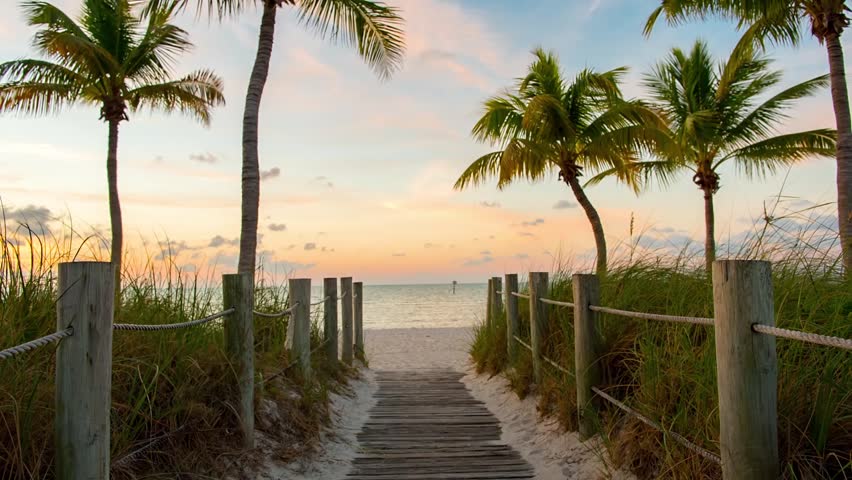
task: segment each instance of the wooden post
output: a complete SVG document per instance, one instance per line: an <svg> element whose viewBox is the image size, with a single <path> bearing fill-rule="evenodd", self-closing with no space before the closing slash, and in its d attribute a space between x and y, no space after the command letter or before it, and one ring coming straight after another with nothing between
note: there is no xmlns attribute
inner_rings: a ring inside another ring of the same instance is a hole
<svg viewBox="0 0 852 480"><path fill-rule="evenodd" d="M543 341L547 334L547 305L540 301L539 298L546 297L549 285L547 272L529 272L530 301L529 305L530 315L531 342L534 374L535 383L540 384L542 379L542 369Z"/></svg>
<svg viewBox="0 0 852 480"><path fill-rule="evenodd" d="M493 277L492 280L491 285L493 293L491 297L492 301L492 313L493 317L492 324L496 326L500 316L502 312L502 295L498 292L502 292L502 279L499 277Z"/></svg>
<svg viewBox="0 0 852 480"><path fill-rule="evenodd" d="M289 304L295 307L290 317L293 327L292 355L303 374L306 378L310 377L311 372L310 355L310 331L311 325L310 321L311 279L289 279Z"/></svg>
<svg viewBox="0 0 852 480"><path fill-rule="evenodd" d="M227 274L222 276L223 288L223 305L225 309L235 308L235 312L225 317L224 328L226 350L237 377L239 388L239 409L240 423L243 436L243 446L248 449L254 448L254 338L252 278L250 274Z"/></svg>
<svg viewBox="0 0 852 480"><path fill-rule="evenodd" d="M342 350L341 355L342 359L346 364L351 365L353 361L353 285L351 277L343 277L341 280L341 293L344 297L342 300Z"/></svg>
<svg viewBox="0 0 852 480"><path fill-rule="evenodd" d="M579 431L581 440L585 440L596 434L598 421L596 396L590 387L600 385L600 372L599 359L600 341L596 313L589 308L590 305L599 305L600 293L598 276L591 274L574 274L572 280L573 290L574 316L575 352L575 378L579 423Z"/></svg>
<svg viewBox="0 0 852 480"><path fill-rule="evenodd" d="M354 309L354 320L355 352L355 356L362 361L365 359L363 321L363 306L362 302L363 294L363 282L355 282L353 291L354 291L353 303Z"/></svg>
<svg viewBox="0 0 852 480"><path fill-rule="evenodd" d="M486 312L486 327L491 328L493 324L493 278L489 278L487 282L487 289Z"/></svg>
<svg viewBox="0 0 852 480"><path fill-rule="evenodd" d="M511 365L517 358L518 345L514 337L519 334L519 321L518 298L511 293L518 293L518 279L517 274L505 274L505 306L507 321L507 341L508 357Z"/></svg>
<svg viewBox="0 0 852 480"><path fill-rule="evenodd" d="M720 443L723 479L728 480L767 480L779 478L779 471L777 424L777 360L774 336L752 332L751 326L756 323L775 326L771 264L765 261L719 260L714 262L712 271L715 318L715 333L720 425Z"/></svg>
<svg viewBox="0 0 852 480"><path fill-rule="evenodd" d="M327 358L336 361L338 358L338 333L337 294L337 278L325 278L323 282L323 295L327 297L324 303L324 338L327 342L325 348Z"/></svg>
<svg viewBox="0 0 852 480"><path fill-rule="evenodd" d="M110 420L111 398L112 329L115 295L115 278L113 266L108 262L74 262L59 264L57 316L57 331L73 328L73 335L60 341L56 355L55 398L55 414L56 478L60 480L93 479L108 479L110 464Z"/></svg>

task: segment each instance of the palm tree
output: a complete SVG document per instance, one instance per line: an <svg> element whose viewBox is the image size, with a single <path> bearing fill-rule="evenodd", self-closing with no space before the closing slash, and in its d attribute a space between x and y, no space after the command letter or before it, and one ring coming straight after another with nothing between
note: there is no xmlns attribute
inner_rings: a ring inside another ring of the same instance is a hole
<svg viewBox="0 0 852 480"><path fill-rule="evenodd" d="M732 161L739 172L751 179L762 177L784 167L814 155L828 157L833 156L836 142L836 131L824 129L777 135L776 127L786 118L785 112L797 100L811 95L828 84L827 76L820 76L793 86L774 94L769 91L781 82L781 72L769 70L770 60L756 55L753 46L741 43L727 61L716 67L705 43L698 41L688 54L676 48L645 77L645 85L650 91L655 106L665 114L669 121L668 140L657 144L661 147L656 153L659 158L670 163L670 170L689 170L693 175L692 180L703 193L705 209L705 260L708 273L715 258L714 208L713 197L720 188L719 168Z"/></svg>
<svg viewBox="0 0 852 480"><path fill-rule="evenodd" d="M661 5L650 15L645 28L646 35L650 32L659 16L663 14L671 25L692 18L702 18L709 14L735 19L747 32L746 38L762 42L765 38L780 43L797 44L805 33L803 27L805 19L810 25L810 32L827 48L831 89L837 131L836 154L837 171L836 175L839 228L845 272L852 272L852 126L843 52L840 36L849 24L848 10L845 0L661 0Z"/></svg>
<svg viewBox="0 0 852 480"><path fill-rule="evenodd" d="M254 274L256 258L258 213L260 196L260 182L258 152L258 123L260 102L267 79L273 46L277 9L286 6L296 8L300 22L320 35L356 48L358 53L366 62L383 79L387 78L401 66L404 53L404 44L401 18L396 9L381 2L369 0L259 0L263 7L257 51L247 90L243 122L242 151L242 194L240 251L238 265L238 272ZM207 8L218 13L219 18L236 15L255 3L250 0L196 0L199 9ZM180 0L184 5L191 0ZM156 4L164 0L151 0Z"/></svg>
<svg viewBox="0 0 852 480"><path fill-rule="evenodd" d="M605 274L607 262L606 240L600 216L587 196L579 180L586 169L599 174L592 182L611 174L638 192L640 178L633 167L641 148L646 148L653 141L654 131L664 127L662 118L638 101L622 99L618 81L626 71L626 67L600 73L585 69L569 82L563 75L554 54L537 49L533 53L535 60L513 90L487 100L484 105L484 114L473 127L472 134L477 140L499 146L501 150L489 153L477 159L464 171L455 184L456 190L482 183L490 176L497 177L497 188L502 188L517 179L540 180L551 170L558 171L560 181L564 181L584 210L593 230L597 254L596 271Z"/></svg>
<svg viewBox="0 0 852 480"><path fill-rule="evenodd" d="M164 3L152 9L146 22L134 14L132 0L84 0L81 18L75 21L58 8L48 2L32 1L22 4L29 25L40 28L34 38L35 49L47 60L35 59L14 60L0 64L0 111L32 115L57 113L75 103L100 107L100 118L108 124L107 176L112 237L111 246L111 261L115 267L116 291L120 292L120 281L123 237L121 211L117 183L117 157L119 124L129 119L128 112L144 109L183 112L209 125L212 107L224 103L221 80L209 70L196 71L176 80L172 79L172 63L177 55L186 51L192 46L185 31L169 23L175 8L175 3Z"/></svg>

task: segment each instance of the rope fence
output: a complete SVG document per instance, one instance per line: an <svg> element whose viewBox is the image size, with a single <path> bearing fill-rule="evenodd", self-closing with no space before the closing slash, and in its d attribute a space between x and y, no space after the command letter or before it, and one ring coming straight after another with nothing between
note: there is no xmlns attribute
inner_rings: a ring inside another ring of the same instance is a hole
<svg viewBox="0 0 852 480"><path fill-rule="evenodd" d="M545 298L539 298L539 300L543 303L562 307L566 307L573 308L575 303L560 301L558 301Z"/></svg>
<svg viewBox="0 0 852 480"><path fill-rule="evenodd" d="M590 310L602 313L607 313L632 318L680 323L687 323L701 325L714 326L714 319L705 317L695 317L657 314L622 310L606 307L591 305L589 307Z"/></svg>
<svg viewBox="0 0 852 480"><path fill-rule="evenodd" d="M326 301L332 298L330 296L326 296L326 297L316 302L312 303L310 303L310 306L316 306L322 304Z"/></svg>
<svg viewBox="0 0 852 480"><path fill-rule="evenodd" d="M292 314L295 308L299 306L299 302L295 302L291 307L280 312L272 313L263 312L255 310L253 310L253 315L263 318L279 318L288 315Z"/></svg>
<svg viewBox="0 0 852 480"><path fill-rule="evenodd" d="M37 348L42 347L70 336L73 334L73 328L70 328L50 334L28 342L15 346L0 351L0 360L5 360L33 350Z"/></svg>
<svg viewBox="0 0 852 480"><path fill-rule="evenodd" d="M591 390L601 397L625 412L649 426L662 433L670 436L683 446L690 450L715 463L721 465L721 457L718 455L695 444L679 434L675 432L664 430L660 424L646 417L640 413L614 398L599 388L592 386Z"/></svg>
<svg viewBox="0 0 852 480"><path fill-rule="evenodd" d="M235 308L231 308L224 311L199 319L187 322L168 324L161 324L157 325L149 324L113 324L113 330L134 331L159 331L179 329L195 326L207 323L235 312Z"/></svg>
<svg viewBox="0 0 852 480"><path fill-rule="evenodd" d="M558 363L551 359L545 356L542 356L542 359L556 369L569 376L573 378L576 377L574 373L559 365Z"/></svg>
<svg viewBox="0 0 852 480"><path fill-rule="evenodd" d="M792 339L814 344L835 347L848 350L852 350L852 339L847 339L838 337L828 336L792 330L761 324L752 324L752 330L756 332L783 338Z"/></svg>
<svg viewBox="0 0 852 480"><path fill-rule="evenodd" d="M517 336L513 336L514 339L519 343L530 351L531 351L532 353L533 349L530 345L525 342L520 338Z"/></svg>
<svg viewBox="0 0 852 480"><path fill-rule="evenodd" d="M525 294L522 294L518 292L511 292L512 295L516 297L526 299L530 299L530 296Z"/></svg>

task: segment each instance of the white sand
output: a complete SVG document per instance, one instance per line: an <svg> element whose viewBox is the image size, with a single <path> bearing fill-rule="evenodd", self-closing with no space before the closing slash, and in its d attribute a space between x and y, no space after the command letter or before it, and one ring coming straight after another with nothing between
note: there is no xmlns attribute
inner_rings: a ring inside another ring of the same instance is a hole
<svg viewBox="0 0 852 480"><path fill-rule="evenodd" d="M535 468L537 479L593 479L607 477L598 453L593 450L595 442L580 443L576 433L564 433L555 422L541 422L537 414L534 397L529 397L522 401L508 389L507 382L501 377L478 376L471 369L468 351L473 332L467 328L432 328L426 329L365 330L365 342L370 370L401 370L449 368L468 374L462 380L475 397L484 402L489 409L502 423L502 440L513 447ZM374 403L373 395L377 387L372 372L367 371L363 379L353 384L354 395L348 396L335 396L333 400L335 413L334 428L323 434L323 451L314 457L284 466L268 466L266 474L257 478L280 479L342 479L349 470L349 462L357 453L356 435L367 418L368 411ZM630 478L617 473L611 478Z"/></svg>

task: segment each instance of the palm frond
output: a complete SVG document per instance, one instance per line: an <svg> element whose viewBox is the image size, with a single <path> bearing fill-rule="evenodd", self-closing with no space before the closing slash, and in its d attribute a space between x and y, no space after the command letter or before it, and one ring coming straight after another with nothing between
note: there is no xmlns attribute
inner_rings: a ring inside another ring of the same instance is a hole
<svg viewBox="0 0 852 480"><path fill-rule="evenodd" d="M129 104L132 109L137 110L144 108L156 109L168 112L178 111L195 117L205 124L209 124L212 108L224 104L223 81L210 70L201 70L190 74L178 80L157 84L147 84L134 89L128 92Z"/></svg>
<svg viewBox="0 0 852 480"><path fill-rule="evenodd" d="M522 100L516 96L509 94L503 96L496 96L489 99L485 102L485 108L482 117L477 121L472 130L472 134L476 140L483 142L502 143L520 134L523 129L522 125L524 112L526 106Z"/></svg>
<svg viewBox="0 0 852 480"><path fill-rule="evenodd" d="M756 142L744 147L734 150L714 164L714 170L720 165L729 160L734 159L737 169L750 178L761 178L776 172L779 168L788 166L811 157L818 156L832 158L836 152L836 131L829 129L820 129L781 135Z"/></svg>
<svg viewBox="0 0 852 480"><path fill-rule="evenodd" d="M529 99L523 115L522 128L531 135L541 140L548 139L555 141L567 137L573 137L576 133L563 105L558 98L547 94L541 94Z"/></svg>
<svg viewBox="0 0 852 480"><path fill-rule="evenodd" d="M300 21L315 31L322 37L327 37L334 41L341 40L346 46L355 46L359 54L376 73L383 79L387 78L401 67L405 50L404 32L402 28L403 20L399 15L397 9L380 2L369 0L301 0L298 4Z"/></svg>
<svg viewBox="0 0 852 480"><path fill-rule="evenodd" d="M499 172L503 151L492 152L484 155L478 158L467 167L454 184L454 189L458 190L462 190L469 186L476 186L485 182L488 178L496 176Z"/></svg>
<svg viewBox="0 0 852 480"><path fill-rule="evenodd" d="M76 85L81 87L88 83L87 78L62 65L46 61L34 59L21 59L19 60L11 61L0 64L0 82L6 81L12 83L20 82L39 83L59 84L63 83Z"/></svg>
<svg viewBox="0 0 852 480"><path fill-rule="evenodd" d="M44 115L58 113L76 101L83 100L78 96L79 91L76 86L64 83L28 82L16 82L12 83L0 84L0 113L12 112L24 115Z"/></svg>

